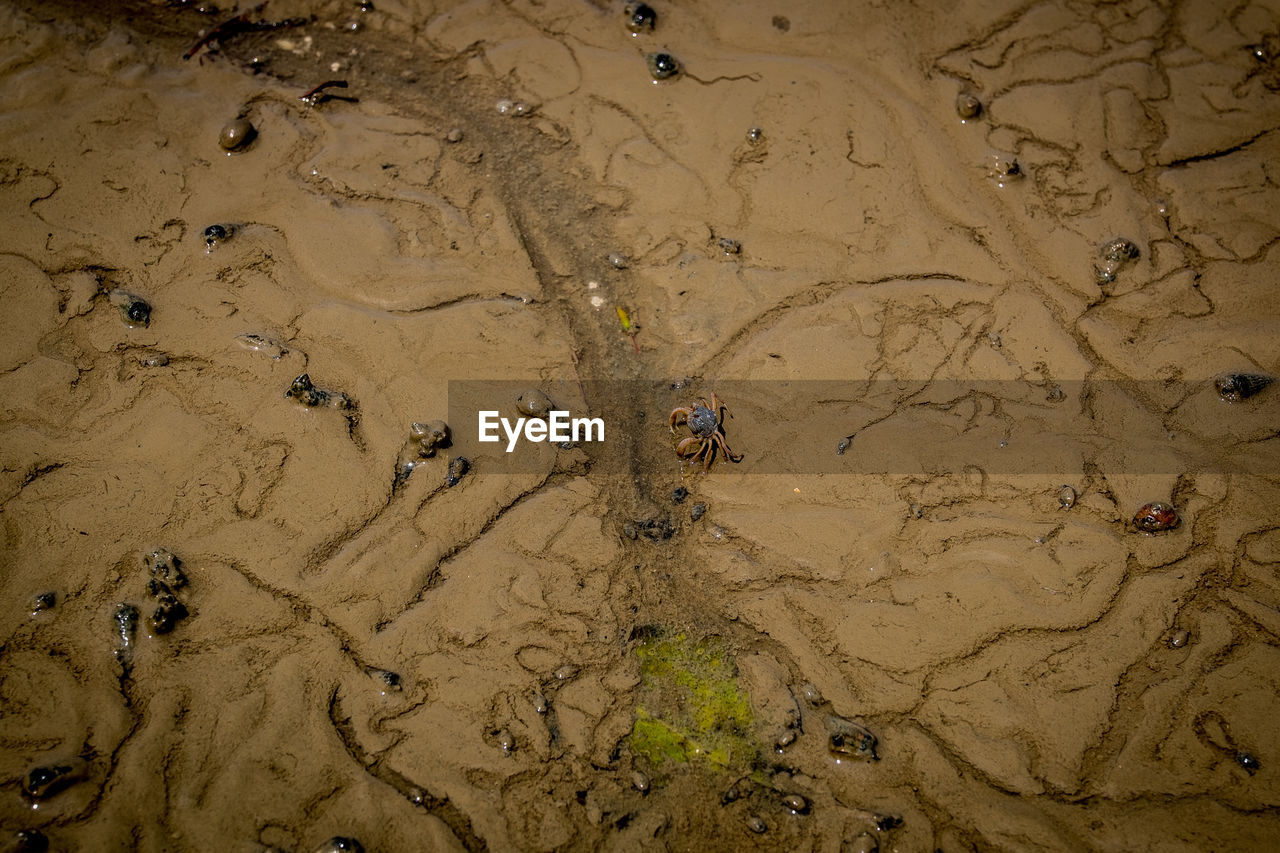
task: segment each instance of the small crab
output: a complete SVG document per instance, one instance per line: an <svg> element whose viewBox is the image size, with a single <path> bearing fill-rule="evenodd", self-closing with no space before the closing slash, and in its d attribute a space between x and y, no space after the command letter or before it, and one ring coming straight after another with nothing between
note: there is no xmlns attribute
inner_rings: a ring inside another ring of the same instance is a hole
<svg viewBox="0 0 1280 853"><path fill-rule="evenodd" d="M674 435L678 425L686 425L693 434L677 442L675 452L680 458L695 463L701 458L703 474L708 472L718 450L722 451L725 457L736 464L742 460L742 454L734 454L727 444L722 424L726 408L713 392L710 405L702 398L695 405L675 408L670 414L670 428Z"/></svg>

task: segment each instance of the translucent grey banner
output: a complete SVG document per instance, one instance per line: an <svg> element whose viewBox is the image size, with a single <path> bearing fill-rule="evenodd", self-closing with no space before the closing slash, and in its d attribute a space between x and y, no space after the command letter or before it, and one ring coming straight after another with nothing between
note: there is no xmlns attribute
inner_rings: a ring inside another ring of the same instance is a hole
<svg viewBox="0 0 1280 853"><path fill-rule="evenodd" d="M1256 376L1242 385L1216 384L1214 378L1193 382L871 380L821 381L562 380L450 381L449 390L450 455L466 455L476 474L543 471L556 454L566 454L594 471L632 473L642 466L669 465L737 474L936 474L979 470L992 474L1078 475L1088 470L1124 474L1280 473L1280 387Z"/></svg>

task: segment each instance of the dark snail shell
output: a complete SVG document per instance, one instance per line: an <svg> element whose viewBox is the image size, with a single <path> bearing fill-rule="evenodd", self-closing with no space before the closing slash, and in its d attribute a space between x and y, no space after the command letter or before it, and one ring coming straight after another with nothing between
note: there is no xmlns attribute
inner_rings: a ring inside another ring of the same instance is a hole
<svg viewBox="0 0 1280 853"><path fill-rule="evenodd" d="M1157 533L1171 530L1179 526L1180 518L1176 510L1172 505L1161 502L1153 502L1145 505L1138 510L1133 519L1134 526L1141 531L1148 533Z"/></svg>
<svg viewBox="0 0 1280 853"><path fill-rule="evenodd" d="M1274 377L1256 374L1227 374L1217 377L1214 381L1215 388L1220 397L1227 402L1234 403L1252 397L1263 390L1275 381Z"/></svg>

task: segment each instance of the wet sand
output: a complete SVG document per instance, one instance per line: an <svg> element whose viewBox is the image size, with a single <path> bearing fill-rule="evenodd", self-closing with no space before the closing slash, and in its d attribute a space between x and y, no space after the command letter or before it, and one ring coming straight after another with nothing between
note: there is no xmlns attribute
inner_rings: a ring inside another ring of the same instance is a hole
<svg viewBox="0 0 1280 853"><path fill-rule="evenodd" d="M0 822L10 849L88 850L328 850L347 837L369 850L1268 850L1278 835L1280 477L1273 461L1279 386L1227 403L1214 378L1280 372L1275 124L1280 120L1280 6L1215 4L658 4L630 30L621 4L271 1L267 6L201 40L237 12L161 3L0 3L0 396L0 591ZM531 446L518 470L499 473L500 448L457 460L473 425L450 415L458 381L514 381L607 416L608 446ZM1067 407L1055 423L1089 448L1064 471L972 462L916 471L872 465L865 447L929 442L888 415L927 410L957 435L1036 447L1044 406ZM730 407L724 437L745 460L691 472L674 454L669 413L715 392ZM811 415L787 389L803 379L848 383L845 423ZM1133 519L1150 502L1170 504L1178 525L1145 533ZM458 445L437 447L411 425L446 419ZM1200 449L1195 471L1170 463L1188 442Z"/></svg>

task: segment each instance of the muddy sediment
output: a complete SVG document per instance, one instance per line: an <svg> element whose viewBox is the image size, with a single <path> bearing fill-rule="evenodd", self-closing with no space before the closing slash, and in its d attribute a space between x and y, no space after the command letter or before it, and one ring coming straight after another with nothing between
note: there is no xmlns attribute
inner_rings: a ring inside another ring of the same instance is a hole
<svg viewBox="0 0 1280 853"><path fill-rule="evenodd" d="M992 4L858 7L837 4L361 3L277 0L254 10L162 3L0 3L1 500L0 822L13 849L49 849L684 850L1264 850L1277 833L1278 531L1274 425L1280 398L1273 129L1280 117L1280 10L1272 6ZM604 416L611 441L532 445L508 472L452 413L459 381L503 383L502 415L540 418L552 400ZM945 442L988 446L965 464L875 466L871 448ZM1067 468L1019 468L985 460L1035 450L1049 422L1074 453ZM837 418L798 401L795 382L834 382Z"/></svg>

